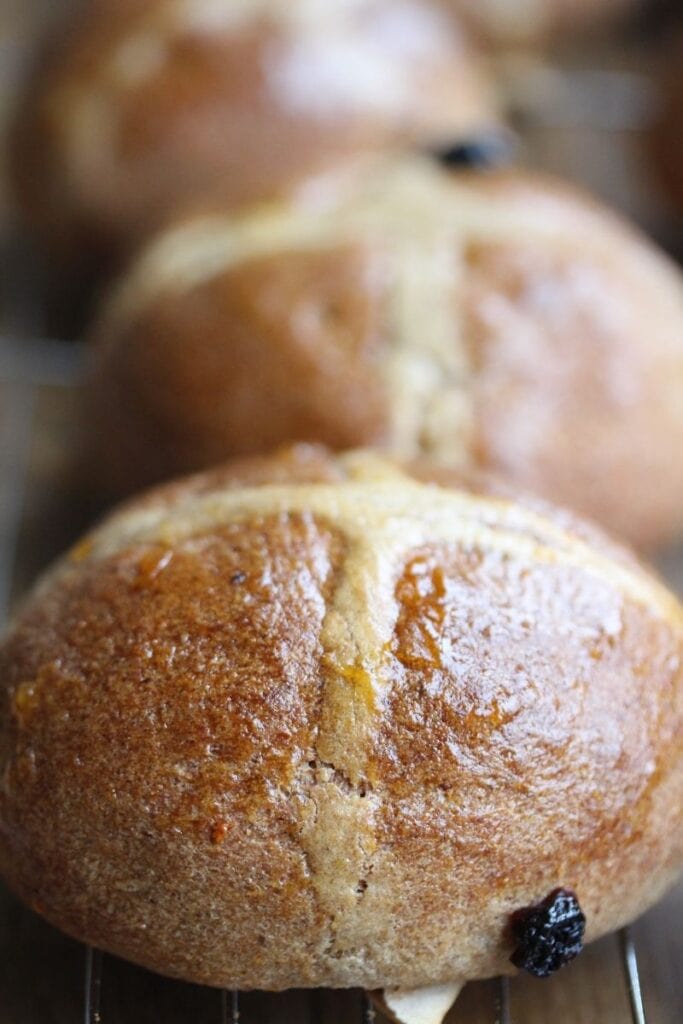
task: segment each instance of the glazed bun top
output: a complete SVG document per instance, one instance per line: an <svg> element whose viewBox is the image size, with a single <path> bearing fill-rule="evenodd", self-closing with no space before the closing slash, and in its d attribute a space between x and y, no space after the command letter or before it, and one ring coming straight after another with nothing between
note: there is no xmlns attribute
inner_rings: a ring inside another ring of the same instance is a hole
<svg viewBox="0 0 683 1024"><path fill-rule="evenodd" d="M0 865L13 886L63 929L165 973L217 985L276 989L304 985L421 987L510 971L510 915L563 885L577 892L592 939L639 913L670 884L683 859L681 609L675 599L629 555L568 515L426 467L405 469L369 452L339 456L304 448L282 456L239 463L153 492L116 512L44 579L23 609L0 653L1 713Z"/></svg>
<svg viewBox="0 0 683 1024"><path fill-rule="evenodd" d="M623 219L568 186L521 171L450 174L426 158L382 161L340 187L310 193L299 201L254 207L241 217L219 208L182 222L153 241L117 288L94 330L98 343L90 425L113 452L102 464L121 489L293 440L320 440L338 449L378 443L405 459L423 455L454 466L477 465L508 476L522 486L601 521L640 545L659 542L679 530L683 467L677 455L683 435L683 286L679 270Z"/></svg>
<svg viewBox="0 0 683 1024"><path fill-rule="evenodd" d="M285 191L301 179L373 150L396 144L427 143L461 136L493 118L491 94L478 62L452 18L427 0L157 0L131 3L86 5L82 18L39 69L17 121L16 184L28 214L46 231L72 233L126 243L160 222L176 204L215 188L232 205Z"/></svg>

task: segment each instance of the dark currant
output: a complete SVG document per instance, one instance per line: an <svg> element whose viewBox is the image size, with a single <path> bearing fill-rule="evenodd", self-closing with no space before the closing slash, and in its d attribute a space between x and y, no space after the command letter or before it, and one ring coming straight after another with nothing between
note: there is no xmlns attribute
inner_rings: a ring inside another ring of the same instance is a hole
<svg viewBox="0 0 683 1024"><path fill-rule="evenodd" d="M510 163L513 158L515 149L511 135L501 132L492 132L469 139L463 139L434 151L434 155L439 162L447 167L457 169L478 169L493 168Z"/></svg>
<svg viewBox="0 0 683 1024"><path fill-rule="evenodd" d="M537 977L547 977L576 957L582 950L586 920L575 894L570 890L556 889L537 905L517 911L511 919L512 932L517 945L510 960L514 965Z"/></svg>

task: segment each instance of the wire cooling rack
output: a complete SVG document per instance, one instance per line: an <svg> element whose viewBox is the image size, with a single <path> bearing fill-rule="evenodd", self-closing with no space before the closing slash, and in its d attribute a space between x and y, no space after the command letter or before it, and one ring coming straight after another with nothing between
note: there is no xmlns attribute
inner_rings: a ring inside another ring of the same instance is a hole
<svg viewBox="0 0 683 1024"><path fill-rule="evenodd" d="M104 958L101 952L88 946L85 956L84 1024L106 1024L101 1011L101 1002ZM624 929L618 935L633 1024L647 1024L642 997L635 945L628 929ZM240 992L223 990L217 994L215 1024L256 1024L244 1018L240 1008ZM498 978L497 991L492 1019L498 1024L513 1024L509 978ZM361 1000L359 1024L375 1024L380 1019L369 997L365 993ZM315 1011L309 1017L310 1024L318 1024ZM205 1024L213 1024L208 1019Z"/></svg>
<svg viewBox="0 0 683 1024"><path fill-rule="evenodd" d="M82 354L78 346L46 341L0 339L0 626L5 619L17 586L18 542L24 518L30 510L27 489L31 451L35 444L37 396L42 388L70 391L77 387L81 372ZM104 1007L108 982L116 984L107 966L110 959L98 950L87 948L85 952L83 1000L81 1018L83 1024L109 1024ZM627 928L615 937L631 1024L647 1024L635 941ZM240 993L233 991L217 991L201 1024L260 1024L259 1017L253 1016ZM513 1013L510 981L501 977L494 983L488 1021L500 1024L521 1024L523 1018ZM356 1010L338 1019L346 1024L370 1024L384 1020L363 993L355 1004ZM325 1024L329 1018L319 1009L316 994L312 992L301 1024ZM66 1018L60 1015L54 1019L66 1024ZM455 1010L455 1019L467 1022ZM0 1024L5 1022L0 1005ZM600 1020L591 1020L589 1024L601 1024ZM137 1024L133 1016L129 1024Z"/></svg>

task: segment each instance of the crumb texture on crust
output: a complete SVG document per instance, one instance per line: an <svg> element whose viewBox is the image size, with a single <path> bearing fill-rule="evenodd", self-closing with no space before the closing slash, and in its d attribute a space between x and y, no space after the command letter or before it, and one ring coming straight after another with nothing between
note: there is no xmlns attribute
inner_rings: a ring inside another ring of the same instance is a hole
<svg viewBox="0 0 683 1024"><path fill-rule="evenodd" d="M679 271L621 220L567 187L526 174L452 175L418 158L384 162L342 187L305 195L299 202L260 207L236 219L216 210L184 221L155 240L122 282L93 332L97 344L89 416L93 444L107 444L110 488L204 467L228 455L258 452L292 440L321 441L336 449L377 444L406 459L420 454L459 468L476 463L602 522L642 547L664 541L680 530L683 469L673 453L683 437L683 286Z"/></svg>
<svg viewBox="0 0 683 1024"><path fill-rule="evenodd" d="M43 579L0 651L2 706L0 721L0 867L12 885L47 918L78 937L167 974L227 987L354 986L411 989L488 976L509 968L508 915L562 885L577 891L592 939L643 911L670 884L683 861L681 607L633 558L562 516L481 486L474 492L443 476L434 484L373 454L336 456L303 447L277 458L246 461L153 492L111 516Z"/></svg>

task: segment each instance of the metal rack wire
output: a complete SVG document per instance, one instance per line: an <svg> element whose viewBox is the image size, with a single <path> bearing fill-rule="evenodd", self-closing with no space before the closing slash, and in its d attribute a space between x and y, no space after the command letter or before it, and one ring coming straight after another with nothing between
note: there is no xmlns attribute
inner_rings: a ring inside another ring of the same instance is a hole
<svg viewBox="0 0 683 1024"><path fill-rule="evenodd" d="M5 386L9 400L4 402L2 434L0 438L0 508L2 512L2 530L0 534L0 627L7 613L16 545L24 505L33 412L37 388L43 385L73 387L79 380L82 360L78 347L52 342L16 342L0 338L0 384ZM85 952L83 1024L108 1024L102 1012L106 957L98 950L88 947ZM630 930L624 929L616 936L629 1001L632 1024L647 1024L642 994L636 949ZM221 991L216 994L216 1024L256 1024L247 1018L241 1008L240 994L235 991ZM509 978L499 978L496 983L496 1004L492 1009L492 1024L514 1024ZM359 1024L373 1024L380 1019L366 994L362 999L358 1018Z"/></svg>
<svg viewBox="0 0 683 1024"><path fill-rule="evenodd" d="M629 997L632 1024L647 1024L641 989L636 949L629 928L620 931L617 937L621 953L622 964ZM84 1024L106 1024L101 1011L101 1001L104 958L100 951L87 946L85 957ZM240 992L222 990L216 1005L220 1007L218 1021L222 1024L253 1024L243 1018L240 1008ZM510 993L510 983L508 977L497 978L497 993L495 1011L495 1024L513 1024ZM365 993L361 1004L359 1024L375 1024L378 1016L369 998Z"/></svg>

